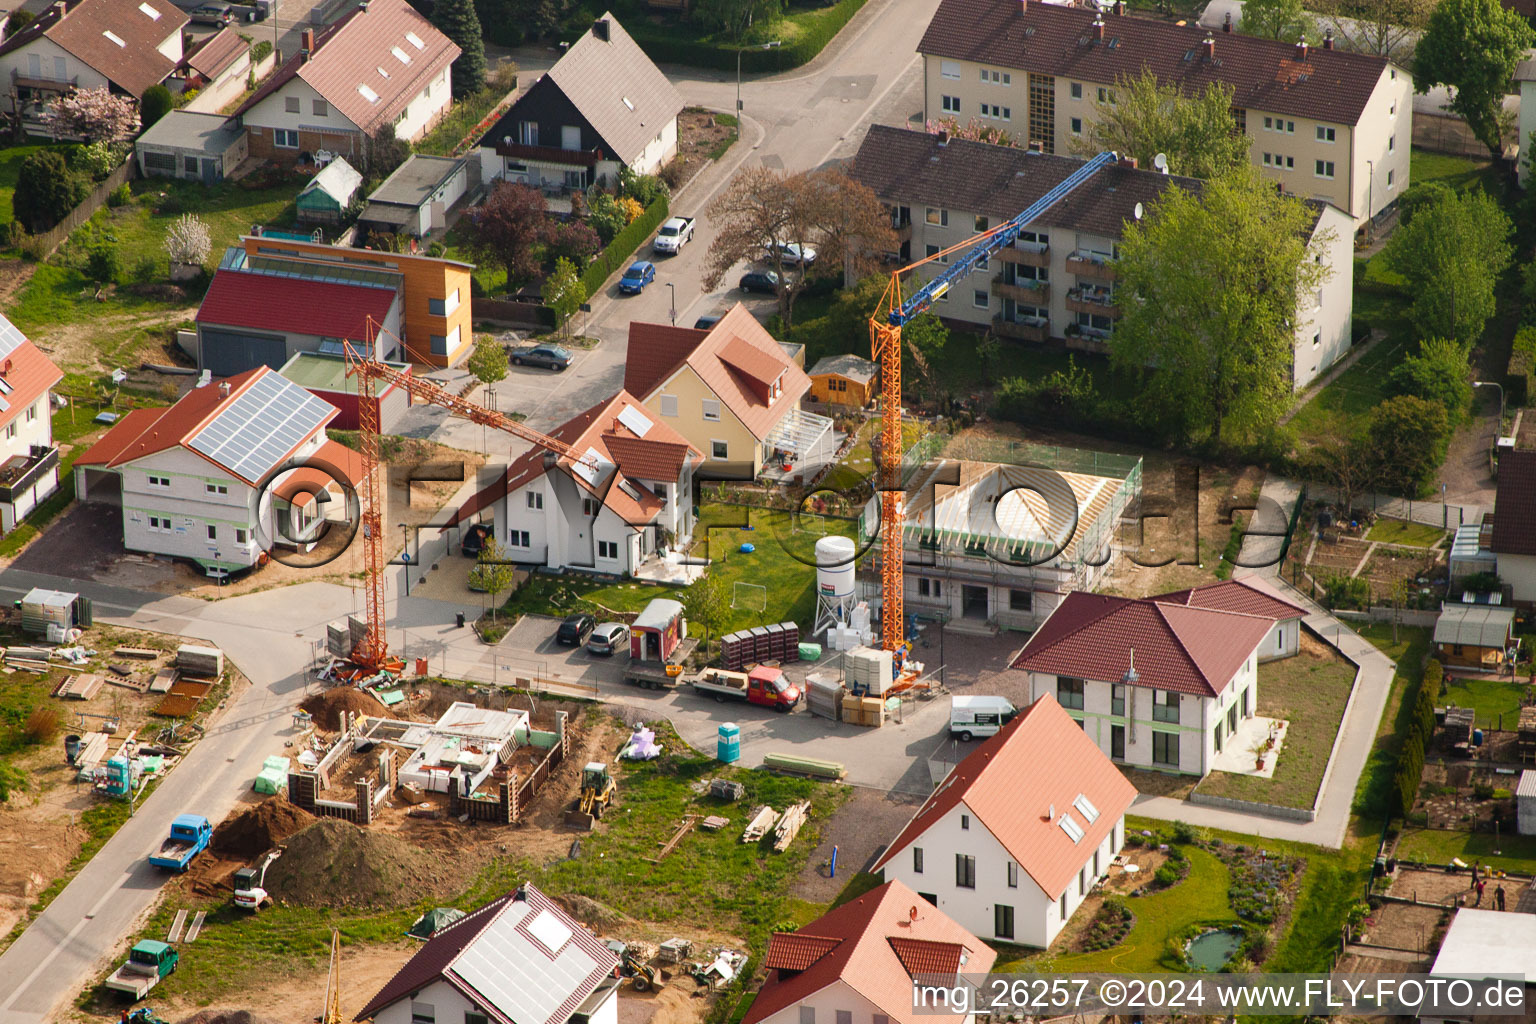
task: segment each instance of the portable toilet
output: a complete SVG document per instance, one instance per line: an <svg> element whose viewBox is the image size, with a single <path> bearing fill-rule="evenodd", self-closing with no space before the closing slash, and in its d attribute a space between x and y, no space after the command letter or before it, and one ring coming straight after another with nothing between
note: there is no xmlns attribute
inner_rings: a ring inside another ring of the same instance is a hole
<svg viewBox="0 0 1536 1024"><path fill-rule="evenodd" d="M719 726L717 741L717 759L723 763L734 763L740 759L740 729L736 723L728 722Z"/></svg>

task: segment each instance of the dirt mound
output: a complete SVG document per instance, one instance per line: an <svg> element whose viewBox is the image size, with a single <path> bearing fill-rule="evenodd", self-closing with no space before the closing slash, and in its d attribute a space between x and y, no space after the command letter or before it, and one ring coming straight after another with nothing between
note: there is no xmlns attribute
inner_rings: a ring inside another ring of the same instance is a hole
<svg viewBox="0 0 1536 1024"><path fill-rule="evenodd" d="M275 900L303 906L404 906L434 897L450 870L440 855L391 833L361 828L338 819L324 818L287 839L285 852L268 869L265 887Z"/></svg>
<svg viewBox="0 0 1536 1024"><path fill-rule="evenodd" d="M313 824L316 820L313 815L289 802L285 797L277 796L264 801L253 808L225 820L213 831L211 846L219 852L247 857L258 856L289 837Z"/></svg>
<svg viewBox="0 0 1536 1024"><path fill-rule="evenodd" d="M339 731L341 727L341 716L344 711L356 712L361 715L382 716L386 711L385 706L370 694L348 686L341 686L308 698L299 705L303 710L311 714L317 727L327 731Z"/></svg>
<svg viewBox="0 0 1536 1024"><path fill-rule="evenodd" d="M179 1024L271 1024L270 1018L256 1016L249 1011L244 1010L232 1011L219 1011L203 1010L183 1020Z"/></svg>
<svg viewBox="0 0 1536 1024"><path fill-rule="evenodd" d="M580 894L566 893L554 897L555 901L575 919L590 929L599 933L609 932L634 922L635 919L606 904Z"/></svg>

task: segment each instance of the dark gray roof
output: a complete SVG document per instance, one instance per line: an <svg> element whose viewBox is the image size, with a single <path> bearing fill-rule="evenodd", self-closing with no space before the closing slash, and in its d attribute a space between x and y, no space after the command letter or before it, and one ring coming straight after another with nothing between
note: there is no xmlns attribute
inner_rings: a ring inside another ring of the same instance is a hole
<svg viewBox="0 0 1536 1024"><path fill-rule="evenodd" d="M406 160L368 196L369 203L385 203L415 208L423 204L445 182L460 170L467 162L462 158L450 158L416 154Z"/></svg>
<svg viewBox="0 0 1536 1024"><path fill-rule="evenodd" d="M152 148L171 148L179 150L193 150L209 155L221 155L240 138L242 130L235 120L220 114L202 113L184 110L174 110L167 113L138 138L137 146Z"/></svg>

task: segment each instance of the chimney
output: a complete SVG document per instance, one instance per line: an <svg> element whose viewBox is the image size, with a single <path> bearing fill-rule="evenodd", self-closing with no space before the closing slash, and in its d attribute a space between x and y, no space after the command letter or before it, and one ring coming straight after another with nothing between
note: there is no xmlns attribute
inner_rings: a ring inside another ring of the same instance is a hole
<svg viewBox="0 0 1536 1024"><path fill-rule="evenodd" d="M1325 50L1330 50L1334 49L1334 37L1333 30L1330 28L1324 31L1325 33L1322 45Z"/></svg>
<svg viewBox="0 0 1536 1024"><path fill-rule="evenodd" d="M1213 59L1215 52L1215 44L1214 37L1208 32L1202 44L1203 55L1207 59Z"/></svg>
<svg viewBox="0 0 1536 1024"><path fill-rule="evenodd" d="M1297 61L1304 62L1307 60L1309 48L1304 36L1296 43L1295 51Z"/></svg>
<svg viewBox="0 0 1536 1024"><path fill-rule="evenodd" d="M592 27L592 32L595 38L605 42L610 41L610 27L606 18L595 20Z"/></svg>
<svg viewBox="0 0 1536 1024"><path fill-rule="evenodd" d="M224 381L219 383L219 389L221 397L228 398L231 392L231 387L228 381Z"/></svg>
<svg viewBox="0 0 1536 1024"><path fill-rule="evenodd" d="M306 62L314 48L314 33L312 28L307 28L302 30L301 35L301 45L300 50L301 56Z"/></svg>
<svg viewBox="0 0 1536 1024"><path fill-rule="evenodd" d="M1105 25L1101 17L1096 17L1093 23L1093 36L1095 41L1103 42L1105 35Z"/></svg>
<svg viewBox="0 0 1536 1024"><path fill-rule="evenodd" d="M946 147L950 137L949 131L946 129L942 129L937 133L938 141L938 145L941 147Z"/></svg>
<svg viewBox="0 0 1536 1024"><path fill-rule="evenodd" d="M1122 167L1127 167L1133 170L1138 169L1138 160L1133 157L1121 157L1119 163Z"/></svg>
<svg viewBox="0 0 1536 1024"><path fill-rule="evenodd" d="M1020 11L1021 15L1027 15L1028 0L1020 0Z"/></svg>
<svg viewBox="0 0 1536 1024"><path fill-rule="evenodd" d="M358 6L358 10L365 13L369 7L369 0L359 0Z"/></svg>
<svg viewBox="0 0 1536 1024"><path fill-rule="evenodd" d="M1233 28L1233 21L1231 12L1229 10L1225 16L1222 27L1223 33L1231 33Z"/></svg>
<svg viewBox="0 0 1536 1024"><path fill-rule="evenodd" d="M1127 8L1124 0L1117 0L1114 8L1116 16L1125 16Z"/></svg>

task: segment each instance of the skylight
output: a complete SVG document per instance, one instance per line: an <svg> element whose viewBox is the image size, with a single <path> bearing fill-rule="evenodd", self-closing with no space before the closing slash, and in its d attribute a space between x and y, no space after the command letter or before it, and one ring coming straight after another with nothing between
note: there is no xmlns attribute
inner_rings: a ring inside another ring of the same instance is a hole
<svg viewBox="0 0 1536 1024"><path fill-rule="evenodd" d="M1085 794L1079 794L1074 802L1073 806L1081 813L1089 824L1095 822L1099 815L1099 811L1091 801L1087 798Z"/></svg>
<svg viewBox="0 0 1536 1024"><path fill-rule="evenodd" d="M635 107L631 100L627 97L622 97L622 102L630 111L634 111Z"/></svg>
<svg viewBox="0 0 1536 1024"><path fill-rule="evenodd" d="M528 926L529 932L549 954L554 955L570 940L572 934L569 928L547 909L541 911Z"/></svg>
<svg viewBox="0 0 1536 1024"><path fill-rule="evenodd" d="M415 33L407 31L406 38L417 50L424 50L424 43Z"/></svg>
<svg viewBox="0 0 1536 1024"><path fill-rule="evenodd" d="M390 77L388 73L381 65L375 68L379 74L383 77L387 79Z"/></svg>
<svg viewBox="0 0 1536 1024"><path fill-rule="evenodd" d="M391 46L391 53L403 64L410 65L410 57L399 46Z"/></svg>
<svg viewBox="0 0 1536 1024"><path fill-rule="evenodd" d="M159 10L147 3L139 3L138 9L153 20L159 20L161 14Z"/></svg>
<svg viewBox="0 0 1536 1024"><path fill-rule="evenodd" d="M1085 833L1083 829L1071 815L1070 812L1064 812L1059 822L1060 827L1071 838L1074 843L1081 841Z"/></svg>
<svg viewBox="0 0 1536 1024"><path fill-rule="evenodd" d="M378 94L366 84L359 84L356 89L361 95L371 103L377 102L379 98Z"/></svg>
<svg viewBox="0 0 1536 1024"><path fill-rule="evenodd" d="M125 47L126 45L123 39L110 30L104 30L102 34L109 40L120 47Z"/></svg>

